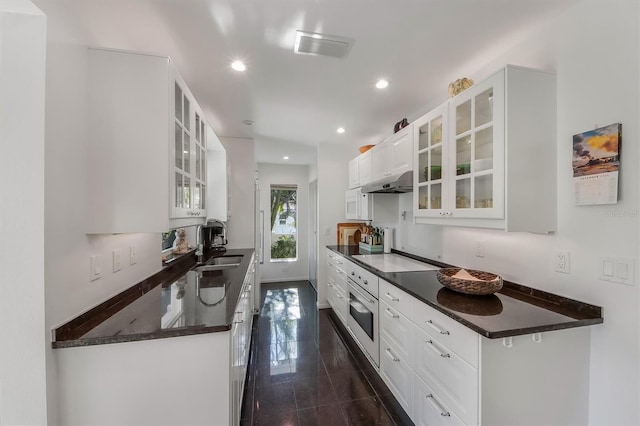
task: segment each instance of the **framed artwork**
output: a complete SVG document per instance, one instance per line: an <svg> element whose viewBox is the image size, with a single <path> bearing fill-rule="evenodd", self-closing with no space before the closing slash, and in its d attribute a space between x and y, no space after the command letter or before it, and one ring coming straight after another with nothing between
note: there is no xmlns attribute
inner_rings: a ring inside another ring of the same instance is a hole
<svg viewBox="0 0 640 426"><path fill-rule="evenodd" d="M615 204L618 200L618 183L620 163L620 149L622 137L621 123L617 123L581 133L573 136L573 158L572 163L573 173L575 205L583 205Z"/></svg>

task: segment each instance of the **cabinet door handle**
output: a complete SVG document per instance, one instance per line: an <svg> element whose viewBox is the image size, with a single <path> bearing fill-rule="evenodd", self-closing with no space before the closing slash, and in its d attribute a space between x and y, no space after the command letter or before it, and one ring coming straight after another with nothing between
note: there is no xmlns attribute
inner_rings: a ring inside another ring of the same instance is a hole
<svg viewBox="0 0 640 426"><path fill-rule="evenodd" d="M434 394L429 394L425 396L425 397L430 404L437 410L435 411L439 411L441 416L449 417L450 413L449 412L444 410L442 406L436 401L434 396L432 395Z"/></svg>
<svg viewBox="0 0 640 426"><path fill-rule="evenodd" d="M395 302L399 302L399 299L392 295L388 292L385 293L385 294L391 301Z"/></svg>
<svg viewBox="0 0 640 426"><path fill-rule="evenodd" d="M399 362L400 360L400 359L394 356L389 347L385 351L390 359L395 362Z"/></svg>
<svg viewBox="0 0 640 426"><path fill-rule="evenodd" d="M449 331L441 329L434 324L432 320L427 320L426 323L428 325L435 330L441 334L446 335L450 335Z"/></svg>
<svg viewBox="0 0 640 426"><path fill-rule="evenodd" d="M388 308L386 308L385 311L386 314L392 318L397 319L401 318L397 315L393 314L391 310Z"/></svg>
<svg viewBox="0 0 640 426"><path fill-rule="evenodd" d="M234 324L240 324L244 322L244 320L239 320L241 321L234 321Z"/></svg>
<svg viewBox="0 0 640 426"><path fill-rule="evenodd" d="M424 342L428 344L430 349L432 350L441 357L446 358L450 358L450 354L441 352L436 346L432 340L426 340L428 341Z"/></svg>
<svg viewBox="0 0 640 426"><path fill-rule="evenodd" d="M368 285L368 281L366 279L362 282L366 285Z"/></svg>

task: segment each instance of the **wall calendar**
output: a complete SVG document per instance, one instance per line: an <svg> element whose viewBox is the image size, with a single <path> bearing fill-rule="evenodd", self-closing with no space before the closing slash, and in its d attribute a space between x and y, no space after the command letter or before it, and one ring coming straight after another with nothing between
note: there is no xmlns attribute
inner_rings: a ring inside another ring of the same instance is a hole
<svg viewBox="0 0 640 426"><path fill-rule="evenodd" d="M573 172L575 205L583 205L615 204L618 200L618 183L620 163L620 148L622 136L621 123L617 123L581 133L573 136L573 158L572 162Z"/></svg>

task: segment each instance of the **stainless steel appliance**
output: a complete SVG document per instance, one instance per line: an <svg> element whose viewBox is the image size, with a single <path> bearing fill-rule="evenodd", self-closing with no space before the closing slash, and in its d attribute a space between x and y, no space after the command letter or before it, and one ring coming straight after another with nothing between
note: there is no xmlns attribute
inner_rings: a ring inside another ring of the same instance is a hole
<svg viewBox="0 0 640 426"><path fill-rule="evenodd" d="M379 366L378 320L378 299L372 295L350 277L348 278L349 300L349 314L347 320L347 324L356 340L376 365Z"/></svg>
<svg viewBox="0 0 640 426"><path fill-rule="evenodd" d="M205 249L211 249L219 251L225 251L227 242L226 227L223 221L215 220L209 220L206 225L203 225L201 229L202 235L202 244Z"/></svg>

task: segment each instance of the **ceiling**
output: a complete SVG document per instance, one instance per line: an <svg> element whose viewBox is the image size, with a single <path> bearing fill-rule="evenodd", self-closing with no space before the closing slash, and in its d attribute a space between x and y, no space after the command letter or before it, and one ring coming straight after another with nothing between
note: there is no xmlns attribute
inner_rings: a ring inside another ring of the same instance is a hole
<svg viewBox="0 0 640 426"><path fill-rule="evenodd" d="M422 109L437 106L447 98L447 83L470 74L470 65L483 65L483 55L494 54L496 49L508 47L511 40L571 6L579 0L32 0L48 17L49 39L58 41L67 40L80 41L89 45L159 54L171 57L204 111L217 136L255 139L257 162L307 164L314 161L317 144L353 144L355 157L359 145L376 143L391 133L395 122ZM345 58L293 54L296 29L354 39L352 47ZM230 64L233 59L242 59L248 67L243 74L232 70ZM377 90L373 85L382 76L389 80L389 88ZM343 135L335 131L341 126L347 130ZM243 125L244 120L254 121L252 126Z"/></svg>

